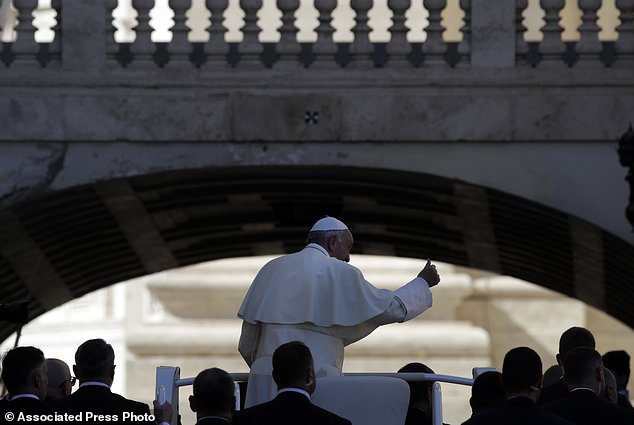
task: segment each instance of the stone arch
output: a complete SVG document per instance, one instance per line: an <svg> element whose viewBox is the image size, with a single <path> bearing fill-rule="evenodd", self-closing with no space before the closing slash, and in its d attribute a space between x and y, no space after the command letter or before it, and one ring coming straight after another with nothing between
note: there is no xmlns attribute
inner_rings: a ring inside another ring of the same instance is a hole
<svg viewBox="0 0 634 425"><path fill-rule="evenodd" d="M592 224L541 204L511 194L453 179L423 173L341 166L241 166L172 171L100 182L37 196L0 211L0 302L25 299L30 303L31 318L79 296L114 283L158 271L221 258L291 252L303 246L307 228L317 218L327 214L342 217L353 229L356 242L353 253L427 258L514 276L543 286L591 304L630 325L634 325L634 312L628 307L634 293L629 284L634 273L634 246ZM0 322L0 341L16 328Z"/></svg>

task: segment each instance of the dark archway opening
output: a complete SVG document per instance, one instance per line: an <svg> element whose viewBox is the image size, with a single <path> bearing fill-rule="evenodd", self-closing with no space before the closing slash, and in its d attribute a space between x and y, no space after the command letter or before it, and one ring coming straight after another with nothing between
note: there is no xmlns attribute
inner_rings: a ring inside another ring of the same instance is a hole
<svg viewBox="0 0 634 425"><path fill-rule="evenodd" d="M355 253L425 258L492 271L530 281L592 304L633 327L634 313L629 307L634 291L629 285L634 272L634 246L580 219L514 195L446 178L420 173L348 167L308 166L248 167L244 166L168 172L97 183L39 196L1 211L0 231L3 235L0 262L0 302L29 299L32 318L68 300L114 283L161 270L222 258L291 252L302 247L311 222L324 215L335 215L347 222L355 234ZM16 327L0 322L0 340L6 338Z"/></svg>

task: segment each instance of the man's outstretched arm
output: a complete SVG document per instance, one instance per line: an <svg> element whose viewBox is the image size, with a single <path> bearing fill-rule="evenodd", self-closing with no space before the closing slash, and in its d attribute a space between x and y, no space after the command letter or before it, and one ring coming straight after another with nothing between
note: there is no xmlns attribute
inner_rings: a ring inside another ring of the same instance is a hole
<svg viewBox="0 0 634 425"><path fill-rule="evenodd" d="M428 260L426 266L414 279L393 292L393 299L383 313L371 319L356 326L347 327L345 332L342 332L342 338L345 346L355 342L363 338L372 332L378 327L389 323L402 322L409 320L419 315L432 306L432 295L430 288L437 285L440 279L435 266Z"/></svg>
<svg viewBox="0 0 634 425"><path fill-rule="evenodd" d="M394 292L395 297L401 302L406 313L400 321L406 321L414 318L431 307L433 300L430 288L435 286L441 281L436 268L429 259L423 270L419 273L417 277Z"/></svg>

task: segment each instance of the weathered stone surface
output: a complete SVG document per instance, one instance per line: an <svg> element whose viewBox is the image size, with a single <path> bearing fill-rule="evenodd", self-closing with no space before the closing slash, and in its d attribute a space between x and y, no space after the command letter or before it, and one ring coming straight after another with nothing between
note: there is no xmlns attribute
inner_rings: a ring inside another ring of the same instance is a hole
<svg viewBox="0 0 634 425"><path fill-rule="evenodd" d="M487 0L472 0L471 9L471 65L478 67L512 66L515 62L515 28L514 24L515 8L515 1L498 2L493 8L491 2Z"/></svg>
<svg viewBox="0 0 634 425"><path fill-rule="evenodd" d="M63 99L59 97L33 94L32 92L26 92L14 91L10 94L0 91L0 128L0 141L46 140L50 142L55 142L64 138L63 118L60 114L63 109ZM6 145L2 144L3 152L0 156L7 156Z"/></svg>

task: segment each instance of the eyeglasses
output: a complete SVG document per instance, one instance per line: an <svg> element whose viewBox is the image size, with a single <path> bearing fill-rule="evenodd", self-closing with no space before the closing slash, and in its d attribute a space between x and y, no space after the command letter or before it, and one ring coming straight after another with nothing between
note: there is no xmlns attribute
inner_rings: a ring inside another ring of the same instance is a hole
<svg viewBox="0 0 634 425"><path fill-rule="evenodd" d="M59 386L59 388L63 388L65 386L66 382L70 382L71 389L74 386L77 380L77 378L73 376L68 379L64 380Z"/></svg>

